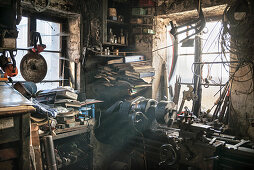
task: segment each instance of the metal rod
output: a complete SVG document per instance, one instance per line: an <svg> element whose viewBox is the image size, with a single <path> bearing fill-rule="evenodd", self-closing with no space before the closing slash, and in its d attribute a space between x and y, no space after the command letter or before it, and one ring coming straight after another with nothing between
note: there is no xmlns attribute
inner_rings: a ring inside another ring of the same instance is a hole
<svg viewBox="0 0 254 170"><path fill-rule="evenodd" d="M61 51L57 51L49 50L43 50L43 52L57 53L61 53ZM31 50L28 48L17 48L14 50L18 50L22 51L23 50L24 51L25 50L29 51L27 50Z"/></svg>
<svg viewBox="0 0 254 170"><path fill-rule="evenodd" d="M48 136L44 136L43 138L45 149L45 153L46 157L47 165L48 170L57 170L56 160L55 157L54 146L53 139L51 135L46 135Z"/></svg>
<svg viewBox="0 0 254 170"><path fill-rule="evenodd" d="M60 79L58 80L44 80L40 82L37 83L44 83L55 82L66 81L69 79ZM20 83L28 82L26 81L13 81L13 83L22 82Z"/></svg>
<svg viewBox="0 0 254 170"><path fill-rule="evenodd" d="M212 54L221 54L221 52L210 52L206 53L201 53L201 55ZM194 54L189 54L185 53L187 54L179 54L179 56L193 55L196 55ZM224 53L230 54L230 52L226 52Z"/></svg>
<svg viewBox="0 0 254 170"><path fill-rule="evenodd" d="M194 78L194 92L196 96L197 94L197 100L193 100L193 104L192 109L193 113L197 116L199 116L201 108L202 90L201 81L200 76L201 78L201 65L194 65L194 75L193 80ZM202 61L202 57L201 52L202 52L201 48L202 44L200 36L195 35L195 52L194 63L197 63Z"/></svg>
<svg viewBox="0 0 254 170"><path fill-rule="evenodd" d="M200 85L204 85L215 86L225 86L225 84L205 84L201 83ZM193 83L179 83L177 84L188 85L193 85Z"/></svg>
<svg viewBox="0 0 254 170"><path fill-rule="evenodd" d="M30 48L0 48L0 50L7 50L14 51L18 50L23 51L28 51L32 49ZM60 51L46 50L44 50L42 51L44 52L57 53L63 53Z"/></svg>
<svg viewBox="0 0 254 170"><path fill-rule="evenodd" d="M226 62L195 62L192 64L216 64L229 63L239 63L239 61L228 61Z"/></svg>

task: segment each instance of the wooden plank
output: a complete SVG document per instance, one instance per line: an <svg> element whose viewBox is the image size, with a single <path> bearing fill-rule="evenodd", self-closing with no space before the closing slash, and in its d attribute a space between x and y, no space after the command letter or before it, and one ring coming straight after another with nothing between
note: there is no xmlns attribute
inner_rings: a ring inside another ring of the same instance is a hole
<svg viewBox="0 0 254 170"><path fill-rule="evenodd" d="M32 141L32 145L34 150L35 158L36 166L36 170L42 170L42 165L41 154L40 143L39 134L38 132L39 126L36 126L38 125L34 123L32 124L31 125L31 129Z"/></svg>
<svg viewBox="0 0 254 170"><path fill-rule="evenodd" d="M91 128L83 127L83 128L76 130L64 133L58 134L55 136L53 136L53 140L61 139L62 138L69 137L82 134L83 133L85 133L91 131Z"/></svg>
<svg viewBox="0 0 254 170"><path fill-rule="evenodd" d="M30 136L30 113L27 113L22 115L21 128L21 137L22 141L21 146L21 154L20 163L21 161L20 167L21 165L20 169L25 170L30 169L30 155Z"/></svg>
<svg viewBox="0 0 254 170"><path fill-rule="evenodd" d="M0 162L0 166L1 170L9 170L18 169L17 164L17 162L16 164L14 160L8 160L10 161L6 161Z"/></svg>
<svg viewBox="0 0 254 170"><path fill-rule="evenodd" d="M3 115L10 115L8 116L15 114L20 114L28 112L34 112L35 110L36 109L32 106L29 106L25 105L27 106L23 106L7 107L0 107L0 116Z"/></svg>
<svg viewBox="0 0 254 170"><path fill-rule="evenodd" d="M0 152L0 160L3 161L13 159L17 157L17 155L18 157L17 152L15 148L4 148L6 149L1 149Z"/></svg>

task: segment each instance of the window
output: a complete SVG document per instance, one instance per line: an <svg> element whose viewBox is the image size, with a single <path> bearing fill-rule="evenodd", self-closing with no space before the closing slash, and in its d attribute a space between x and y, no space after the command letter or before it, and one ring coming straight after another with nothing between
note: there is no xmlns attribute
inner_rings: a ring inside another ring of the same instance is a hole
<svg viewBox="0 0 254 170"><path fill-rule="evenodd" d="M26 17L22 17L20 24L17 27L17 29L19 32L16 43L17 43L17 48L27 48L28 46L28 18ZM27 54L27 51L25 50L18 50L15 59L16 59L17 67L19 72L17 76L12 78L15 81L24 81L24 80L20 72L20 63L22 59L23 56Z"/></svg>
<svg viewBox="0 0 254 170"><path fill-rule="evenodd" d="M36 22L36 31L41 33L42 41L47 46L45 50L49 50L51 52L42 52L41 54L45 59L47 63L47 74L43 81L39 83L36 84L39 91L40 90L55 88L59 86L59 85L58 81L60 77L60 68L59 70L60 61L59 63L61 52L61 39L59 35L60 35L61 29L61 24L59 23L41 20L37 19ZM17 28L19 32L17 40L17 48L19 49L26 48L30 47L28 45L29 29L28 25L29 19L28 17L22 17L22 19L20 23L17 27ZM17 66L20 72L20 69L20 65L19 65L23 56L27 54L27 50L18 50L16 56ZM21 73L19 72L18 76L14 77L13 80L16 81L25 81L22 76Z"/></svg>
<svg viewBox="0 0 254 170"><path fill-rule="evenodd" d="M226 60L223 55L222 53L221 55L220 36L221 22L219 21L215 21L213 22L208 22L206 25L207 31L208 29L207 33L203 34L202 35L202 42L203 44L201 49L202 51L202 61L205 62L221 62L229 61L229 53ZM206 78L209 82L211 84L225 84L229 79L229 68L228 64L204 64L202 68L202 81ZM204 88L204 86L202 86L202 99L201 104L204 109L207 109L214 105L214 103L217 99L219 97L220 93L218 93L215 97L214 94L215 94L219 91L221 87L219 86L209 86L208 88Z"/></svg>
<svg viewBox="0 0 254 170"><path fill-rule="evenodd" d="M58 80L59 78L60 73L59 66L60 53L57 53L61 50L60 47L60 25L61 24L52 22L40 20L37 19L36 26L36 31L40 33L42 38L42 42L47 46L45 50L51 50L56 52L52 53L54 52L42 52L41 54L45 59L47 63L47 67L48 69L46 77L43 79L48 80ZM50 82L46 83L40 83L39 86L41 88L47 87L46 89L53 88L55 88L59 86L59 82Z"/></svg>
<svg viewBox="0 0 254 170"><path fill-rule="evenodd" d="M229 68L228 65L218 64L202 64L201 67L201 76L202 84L204 84L206 78L209 82L209 88L205 88L205 86L202 86L201 110L206 110L212 107L214 103L219 96L220 93L217 94L217 96L213 96L222 88L218 84L223 84L227 82L229 78L229 74L228 72ZM211 22L207 22L205 28L202 33L201 38L202 42L201 49L201 62L210 62L229 61L229 55L225 58L221 52L220 44L219 39L220 41L220 37L221 21L215 21ZM182 95L183 91L188 89L186 85L187 83L193 86L194 64L193 66L195 51L195 41L192 47L192 44L188 47L182 43L178 43L178 59L176 65L175 72L170 82L169 83L174 87L176 76L181 76L181 81L183 84L181 88L180 97L180 101L181 103ZM172 58L172 50L167 50L168 53L169 69L171 64ZM184 33L177 36L179 41L183 39L188 35L185 34L192 34L192 32ZM192 109L192 101L186 101L185 104L188 108ZM170 31L170 25L167 30ZM169 32L167 37L170 37ZM196 38L193 35L192 39ZM181 29L187 29L185 27ZM171 41L169 38L169 42Z"/></svg>

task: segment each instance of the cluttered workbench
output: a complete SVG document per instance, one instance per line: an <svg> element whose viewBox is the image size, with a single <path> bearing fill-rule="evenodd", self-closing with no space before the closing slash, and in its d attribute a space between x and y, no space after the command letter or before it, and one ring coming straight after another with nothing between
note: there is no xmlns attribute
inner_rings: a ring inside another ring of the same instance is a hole
<svg viewBox="0 0 254 170"><path fill-rule="evenodd" d="M74 127L54 130L53 135L41 134L40 137L42 152L42 160L44 169L92 169L93 165L92 166L93 160L93 149L90 143L90 134L93 128L93 119L83 125L77 125Z"/></svg>
<svg viewBox="0 0 254 170"><path fill-rule="evenodd" d="M29 150L30 130L30 113L35 111L34 107L32 107L32 103L11 87L11 86L4 82L0 82L0 142L0 165L1 169L21 169L25 170L30 168Z"/></svg>
<svg viewBox="0 0 254 170"><path fill-rule="evenodd" d="M46 169L92 169L93 155L93 150L90 144L90 133L93 129L95 113L95 104L103 101L88 99L81 101L77 100L78 94L70 89L62 87L44 92L36 95L30 91L21 83L11 86L5 82L0 82L0 165L1 169L35 169L39 170Z"/></svg>
<svg viewBox="0 0 254 170"><path fill-rule="evenodd" d="M102 102L94 99L78 99L78 94L74 90L69 87L59 87L54 89L46 90L39 92L32 100L36 107L37 113L31 116L32 124L35 124L35 129L39 129L37 134L40 140L41 154L42 155L41 160L43 169L92 169L93 165L93 149L90 143L90 135L93 128L95 115L95 104Z"/></svg>

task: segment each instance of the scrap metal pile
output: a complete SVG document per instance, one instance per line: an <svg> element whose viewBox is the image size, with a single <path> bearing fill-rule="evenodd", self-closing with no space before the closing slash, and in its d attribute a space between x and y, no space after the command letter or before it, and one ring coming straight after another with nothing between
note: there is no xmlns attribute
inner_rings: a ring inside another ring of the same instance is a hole
<svg viewBox="0 0 254 170"><path fill-rule="evenodd" d="M253 157L254 159L254 144L247 140L238 139L234 136L223 134L219 127L211 126L206 124L187 109L180 114L177 114L174 102L162 101L158 102L152 99L147 99L143 97L138 97L130 101L119 101L102 113L95 127L95 135L98 140L103 143L110 144L123 150L127 153L132 161L129 166L133 169L166 169L170 168L175 169L187 169L190 167L200 169L250 169L254 168ZM123 160L114 160L118 162Z"/></svg>

